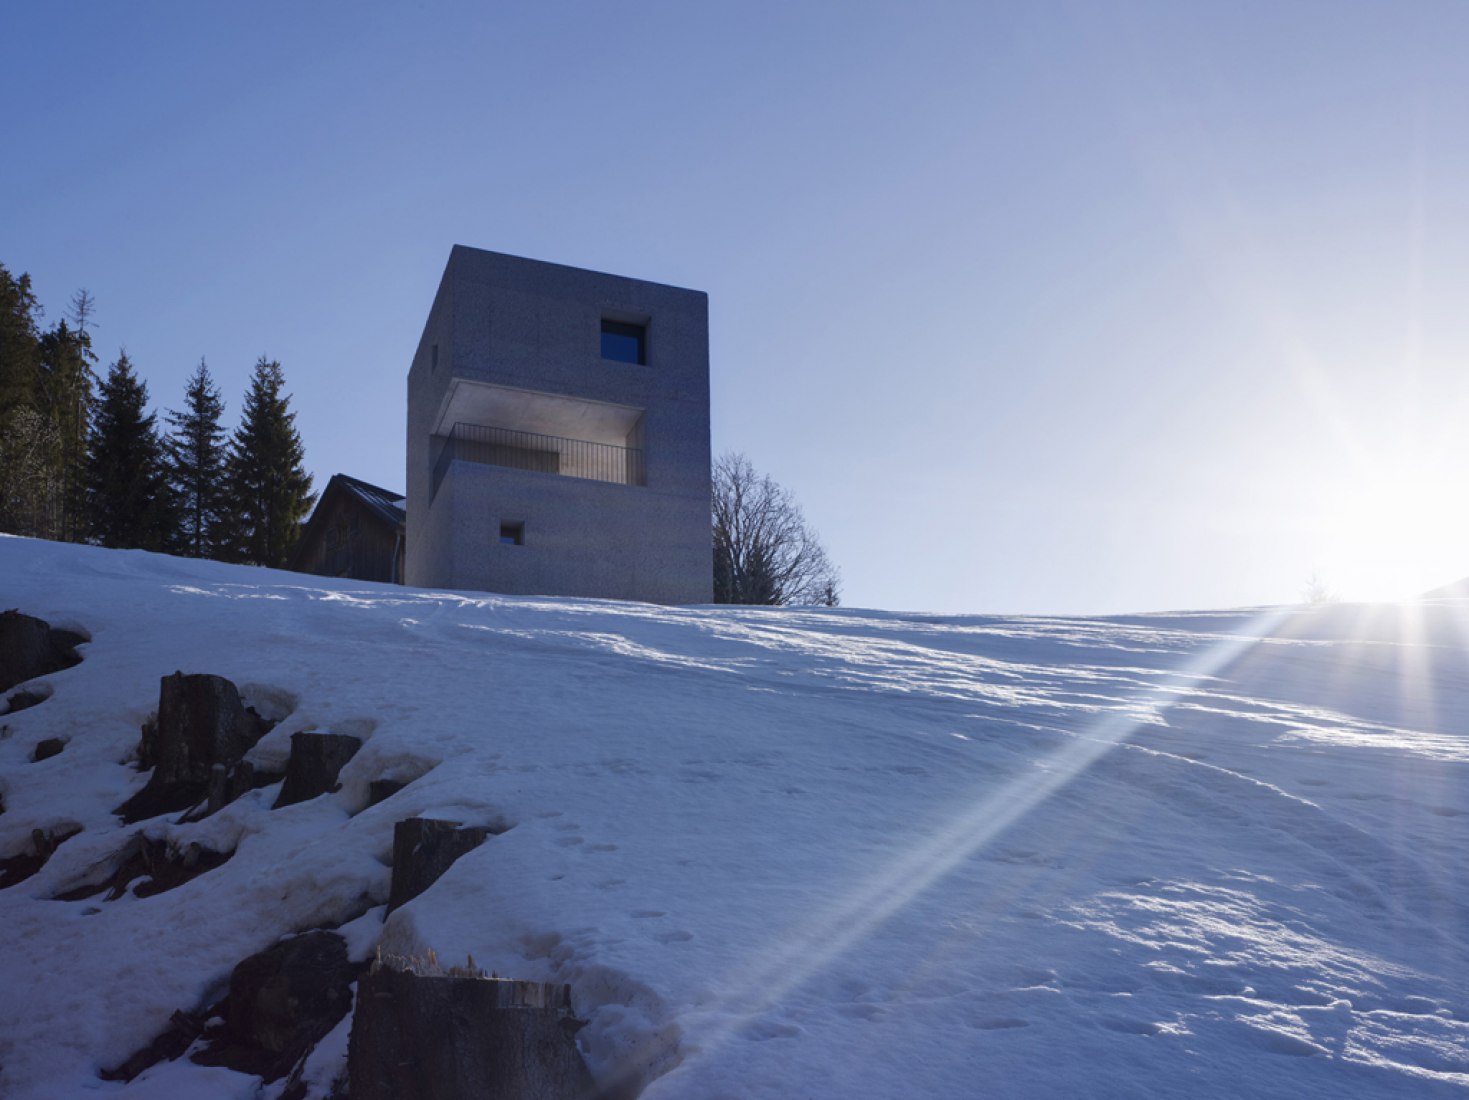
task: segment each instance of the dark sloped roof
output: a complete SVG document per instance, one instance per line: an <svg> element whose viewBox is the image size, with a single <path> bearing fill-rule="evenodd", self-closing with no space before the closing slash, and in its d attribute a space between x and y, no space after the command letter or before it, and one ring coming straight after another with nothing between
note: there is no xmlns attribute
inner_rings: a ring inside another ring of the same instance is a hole
<svg viewBox="0 0 1469 1100"><path fill-rule="evenodd" d="M405 498L403 494L393 492L343 474L334 474L328 485L339 484L343 489L359 499L386 522L395 525L404 523L406 518Z"/></svg>

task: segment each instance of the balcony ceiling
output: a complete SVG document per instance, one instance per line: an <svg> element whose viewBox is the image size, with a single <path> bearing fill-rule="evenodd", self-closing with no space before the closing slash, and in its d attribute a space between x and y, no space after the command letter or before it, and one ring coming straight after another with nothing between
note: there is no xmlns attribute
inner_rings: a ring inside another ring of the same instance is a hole
<svg viewBox="0 0 1469 1100"><path fill-rule="evenodd" d="M434 434L447 435L455 423L477 424L622 446L644 412L639 408L493 385L456 378L449 385L433 430Z"/></svg>

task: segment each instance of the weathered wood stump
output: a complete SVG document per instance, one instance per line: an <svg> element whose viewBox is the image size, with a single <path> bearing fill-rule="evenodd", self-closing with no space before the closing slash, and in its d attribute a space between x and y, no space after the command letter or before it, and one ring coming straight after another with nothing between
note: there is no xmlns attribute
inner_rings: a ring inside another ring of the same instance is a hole
<svg viewBox="0 0 1469 1100"><path fill-rule="evenodd" d="M348 735L303 731L292 734L290 755L285 780L273 808L279 808L301 802L338 789L337 779L342 768L361 748L362 740Z"/></svg>
<svg viewBox="0 0 1469 1100"><path fill-rule="evenodd" d="M572 1015L569 985L419 974L376 965L360 978L349 1043L349 1085L351 1100L588 1100L596 1087L573 1039L581 1023Z"/></svg>
<svg viewBox="0 0 1469 1100"><path fill-rule="evenodd" d="M75 646L88 640L84 635L52 627L46 622L15 610L0 612L0 692L8 691L12 687L27 680L71 667L80 662L81 658L75 651Z"/></svg>
<svg viewBox="0 0 1469 1100"><path fill-rule="evenodd" d="M378 778L370 781L368 787L369 796L367 806L371 806L379 804L407 787L407 782L389 778Z"/></svg>
<svg viewBox="0 0 1469 1100"><path fill-rule="evenodd" d="M429 888L458 858L482 844L491 831L488 827L461 827L460 822L432 819L412 818L395 823L390 895L387 913L391 912Z"/></svg>
<svg viewBox="0 0 1469 1100"><path fill-rule="evenodd" d="M200 802L212 787L248 789L249 783L229 782L229 772L269 728L269 724L242 703L234 683L216 675L177 673L161 678L158 720L143 725L139 762L154 769L146 787L114 811L130 823L163 813L186 809Z"/></svg>

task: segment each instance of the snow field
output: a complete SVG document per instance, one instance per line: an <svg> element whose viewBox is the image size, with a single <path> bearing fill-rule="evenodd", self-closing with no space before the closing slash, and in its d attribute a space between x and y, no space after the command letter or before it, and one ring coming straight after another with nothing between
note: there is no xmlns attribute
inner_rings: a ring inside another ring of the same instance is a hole
<svg viewBox="0 0 1469 1100"><path fill-rule="evenodd" d="M1465 1096L1469 1071L1469 601L1072 619L962 617L857 611L692 608L422 591L0 537L0 604L89 632L82 665L43 679L51 698L0 720L0 859L26 849L33 827L82 826L36 876L2 892L0 999L0 1096L270 1097L255 1078L185 1062L162 1064L125 1087L97 1079L164 1028L171 1012L211 1003L237 961L291 932L343 920L355 956L425 953L525 979L571 982L585 1056L599 1078L666 1098L1069 1096ZM294 731L311 728L364 737L335 794L272 812L269 786L196 823L122 826L110 812L147 779L127 764L164 675L179 669L229 676L258 709L282 719L249 758L282 766ZM166 894L61 902L52 895L94 878L134 829L235 853L224 865ZM383 923L394 822L413 815L509 825ZM312 1055L313 1095L322 1095L345 1058L346 1024ZM367 807L369 781L410 780L392 799ZM67 738L60 756L31 764L35 742Z"/></svg>

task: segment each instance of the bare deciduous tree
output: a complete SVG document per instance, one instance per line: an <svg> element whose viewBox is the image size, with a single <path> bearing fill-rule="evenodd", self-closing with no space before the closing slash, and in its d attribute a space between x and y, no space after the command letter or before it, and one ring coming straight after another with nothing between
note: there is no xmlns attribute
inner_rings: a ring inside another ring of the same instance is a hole
<svg viewBox="0 0 1469 1100"><path fill-rule="evenodd" d="M713 466L714 599L722 603L780 605L799 604L838 605L841 578L790 492L767 476L758 474L744 454L726 453Z"/></svg>

